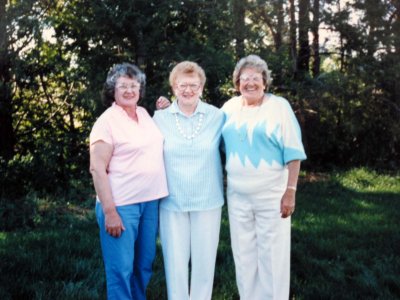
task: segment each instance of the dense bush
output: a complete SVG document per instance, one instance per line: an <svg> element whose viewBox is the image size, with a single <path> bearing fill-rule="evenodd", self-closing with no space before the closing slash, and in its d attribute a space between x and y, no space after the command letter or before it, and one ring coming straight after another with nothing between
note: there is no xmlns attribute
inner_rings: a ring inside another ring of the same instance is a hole
<svg viewBox="0 0 400 300"><path fill-rule="evenodd" d="M75 203L83 200L91 186L88 170L88 136L94 121L105 108L100 103L100 92L108 70L113 64L128 61L138 64L147 74L147 94L140 104L152 111L158 95L171 96L168 75L176 61L195 60L206 70L207 82L203 95L205 100L219 107L234 94L231 81L234 65L240 57L253 53L259 55L267 61L274 78L271 91L288 99L295 111L301 125L308 159L302 164L306 170L345 168L359 166L396 171L400 166L400 60L399 24L395 5L389 1L349 1L340 7L337 1L313 2L312 9L303 7L308 1L295 1L294 7L284 5L282 1L263 2L222 0L218 1L119 1L117 6L112 0L92 1L17 1L0 2L0 5L0 63L0 193L2 213L26 206L27 217L17 217L15 223L28 224L30 212L36 209L31 196L55 195L59 199L70 199ZM324 24L341 41L333 45L329 36L331 46L310 44L300 39L300 32L311 33L307 17L290 21L290 13L304 11L314 18L312 26ZM302 55L316 45L320 52ZM313 15L313 8L321 12L320 19ZM359 16L355 24L351 18Z"/></svg>

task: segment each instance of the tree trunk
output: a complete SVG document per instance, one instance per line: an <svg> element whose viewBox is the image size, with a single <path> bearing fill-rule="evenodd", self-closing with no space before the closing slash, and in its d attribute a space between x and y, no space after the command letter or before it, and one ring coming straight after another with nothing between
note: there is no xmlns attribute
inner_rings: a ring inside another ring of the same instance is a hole
<svg viewBox="0 0 400 300"><path fill-rule="evenodd" d="M12 159L14 152L14 147L16 142L15 135L12 124L12 96L10 86L12 77L10 73L10 69L11 63L9 50L8 39L6 28L6 8L7 0L0 0L0 156L7 160Z"/></svg>
<svg viewBox="0 0 400 300"><path fill-rule="evenodd" d="M236 44L235 47L236 57L239 58L243 57L245 54L244 44L245 32L245 8L244 1L242 0L233 0L233 8L234 32Z"/></svg>
<svg viewBox="0 0 400 300"><path fill-rule="evenodd" d="M298 65L299 74L302 78L309 70L310 52L310 47L308 37L308 33L310 26L309 12L310 6L310 0L299 0L299 25L298 23L299 31L299 48L297 65Z"/></svg>
<svg viewBox="0 0 400 300"><path fill-rule="evenodd" d="M396 13L394 14L394 18L395 18L393 26L394 40L394 53L396 58L400 57L400 3L399 1L395 1ZM398 81L397 80L394 86L394 99L398 101L394 103L400 103L400 85Z"/></svg>
<svg viewBox="0 0 400 300"><path fill-rule="evenodd" d="M277 25L275 39L275 47L277 52L279 52L281 50L282 46L282 36L284 24L284 18L283 1L281 0L277 0L275 3L275 10L277 14Z"/></svg>
<svg viewBox="0 0 400 300"><path fill-rule="evenodd" d="M282 53L281 54L282 46L282 40L284 24L284 19L283 0L276 0L274 3L274 10L276 13L277 19L276 30L274 36L275 47L277 54L278 52L279 57L281 57ZM274 79L277 84L282 83L282 71L284 67L283 66L283 60L279 60L277 66L278 68L275 74L275 79Z"/></svg>
<svg viewBox="0 0 400 300"><path fill-rule="evenodd" d="M394 38L395 52L398 55L400 55L400 1L395 1L396 12L394 16L395 19L393 28L394 32L395 40Z"/></svg>
<svg viewBox="0 0 400 300"><path fill-rule="evenodd" d="M345 64L344 60L345 58L345 54L344 41L342 32L340 30L339 35L340 53L340 71L343 72L344 68L344 64ZM342 12L341 11L341 5L339 0L338 2L338 13Z"/></svg>
<svg viewBox="0 0 400 300"><path fill-rule="evenodd" d="M266 9L263 7L259 9L259 13L253 13L255 18L263 20L266 24L270 31L273 39L276 52L279 52L282 46L282 36L284 24L283 4L282 0L274 0L273 3L273 16L276 17L276 21L270 18Z"/></svg>
<svg viewBox="0 0 400 300"><path fill-rule="evenodd" d="M320 71L320 65L319 44L319 26L320 22L319 17L320 0L314 0L313 9L313 19L312 23L311 30L313 34L313 40L312 44L313 58L312 71L313 77L317 77L319 75Z"/></svg>
<svg viewBox="0 0 400 300"><path fill-rule="evenodd" d="M289 56L291 57L293 64L292 63L293 69L293 77L296 77L298 72L297 67L297 49L296 44L297 46L297 41L296 28L297 28L295 16L295 7L294 0L289 0L290 5L289 6L289 10L290 22L289 26L290 42L290 51Z"/></svg>

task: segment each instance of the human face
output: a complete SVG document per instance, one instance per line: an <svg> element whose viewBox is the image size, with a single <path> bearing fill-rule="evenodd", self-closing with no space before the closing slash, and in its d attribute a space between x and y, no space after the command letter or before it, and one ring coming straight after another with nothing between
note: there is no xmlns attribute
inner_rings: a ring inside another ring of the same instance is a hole
<svg viewBox="0 0 400 300"><path fill-rule="evenodd" d="M178 100L178 104L180 107L191 108L193 109L196 108L198 101L203 90L200 79L198 75L191 75L183 74L177 76L173 89L174 93Z"/></svg>
<svg viewBox="0 0 400 300"><path fill-rule="evenodd" d="M125 109L129 109L136 108L136 106L140 96L140 85L138 81L134 78L124 77L119 77L116 82L114 96L116 104L120 106Z"/></svg>
<svg viewBox="0 0 400 300"><path fill-rule="evenodd" d="M241 71L240 76L239 89L242 96L246 99L248 103L254 103L260 101L264 95L264 90L265 92L266 87L263 80L262 73L252 68L246 68Z"/></svg>

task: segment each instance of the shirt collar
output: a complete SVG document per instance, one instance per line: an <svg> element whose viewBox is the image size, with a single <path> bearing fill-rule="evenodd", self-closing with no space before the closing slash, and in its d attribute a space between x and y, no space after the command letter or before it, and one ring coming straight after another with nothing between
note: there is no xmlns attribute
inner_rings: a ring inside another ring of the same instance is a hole
<svg viewBox="0 0 400 300"><path fill-rule="evenodd" d="M120 106L116 104L115 100L112 104L112 108L120 113L124 113L126 114L125 110Z"/></svg>
<svg viewBox="0 0 400 300"><path fill-rule="evenodd" d="M118 105L117 105L115 101L114 101L111 106L112 108L125 116L129 118L129 116L127 112L126 113L125 109ZM139 111L139 110L137 109L136 111L138 115ZM139 106L135 107L138 108L138 107Z"/></svg>
<svg viewBox="0 0 400 300"><path fill-rule="evenodd" d="M198 113L202 113L205 114L206 112L206 104L201 100L199 100L196 108L193 114L191 115L194 115ZM183 115L184 115L179 108L178 105L177 100L173 101L169 109L169 112L172 113L179 113Z"/></svg>

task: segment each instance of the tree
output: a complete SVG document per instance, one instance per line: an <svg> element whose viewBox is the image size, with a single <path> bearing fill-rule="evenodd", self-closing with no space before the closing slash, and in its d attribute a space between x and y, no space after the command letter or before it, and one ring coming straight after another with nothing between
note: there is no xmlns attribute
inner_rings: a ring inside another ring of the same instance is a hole
<svg viewBox="0 0 400 300"><path fill-rule="evenodd" d="M146 96L140 101L151 113L154 108L154 100L161 95L172 96L168 81L169 72L176 63L183 60L197 61L206 71L207 81L203 99L219 107L233 94L231 76L236 59L251 53L258 54L266 60L273 72L274 82L271 91L287 98L291 103L302 125L310 164L318 163L322 166L334 158L340 157L342 163L378 165L373 158L380 157L380 165L396 165L400 145L399 104L400 94L399 79L400 27L398 1L368 0L349 2L343 6L339 0L316 1L302 0L285 2L281 0L268 1L210 0L135 0L72 0L68 1L0 0L0 168L1 178L17 178L24 181L27 189L53 191L81 184L81 178L87 178L87 138L94 120L105 108L100 102L100 92L109 68L116 63L127 61L140 65L147 75ZM339 43L320 56L319 36L321 24L331 30L333 36L338 35ZM312 44L307 38L310 31L313 36ZM356 23L352 21L352 16L360 16ZM2 181L1 186L12 186Z"/></svg>
<svg viewBox="0 0 400 300"><path fill-rule="evenodd" d="M320 15L320 0L314 0L313 3L313 10L312 8L313 17L311 25L311 32L313 33L312 50L312 55L313 59L312 66L312 73L314 77L318 76L320 72L320 62L319 47L320 49L319 41L319 37Z"/></svg>
<svg viewBox="0 0 400 300"><path fill-rule="evenodd" d="M2 157L6 160L8 160L14 155L14 148L16 141L12 123L12 102L11 81L12 75L10 71L11 67L11 57L9 41L9 31L7 27L7 20L6 16L7 2L6 0L0 0L0 146L0 157Z"/></svg>
<svg viewBox="0 0 400 300"><path fill-rule="evenodd" d="M310 9L310 0L299 0L299 11L298 30L299 34L298 38L299 42L299 48L297 58L297 63L299 74L302 78L309 70L310 52L310 48L308 36L310 25L309 13Z"/></svg>
<svg viewBox="0 0 400 300"><path fill-rule="evenodd" d="M292 74L296 75L298 73L297 62L297 37L296 33L297 29L297 25L295 17L295 7L294 0L289 0L289 14L290 18L289 25L289 39L290 43L289 50L289 57L291 58L292 64Z"/></svg>
<svg viewBox="0 0 400 300"><path fill-rule="evenodd" d="M233 17L235 21L234 24L234 28L233 28L235 35L235 47L236 57L239 58L243 57L245 53L244 41L246 32L245 29L246 28L245 23L245 1L241 0L233 0Z"/></svg>

